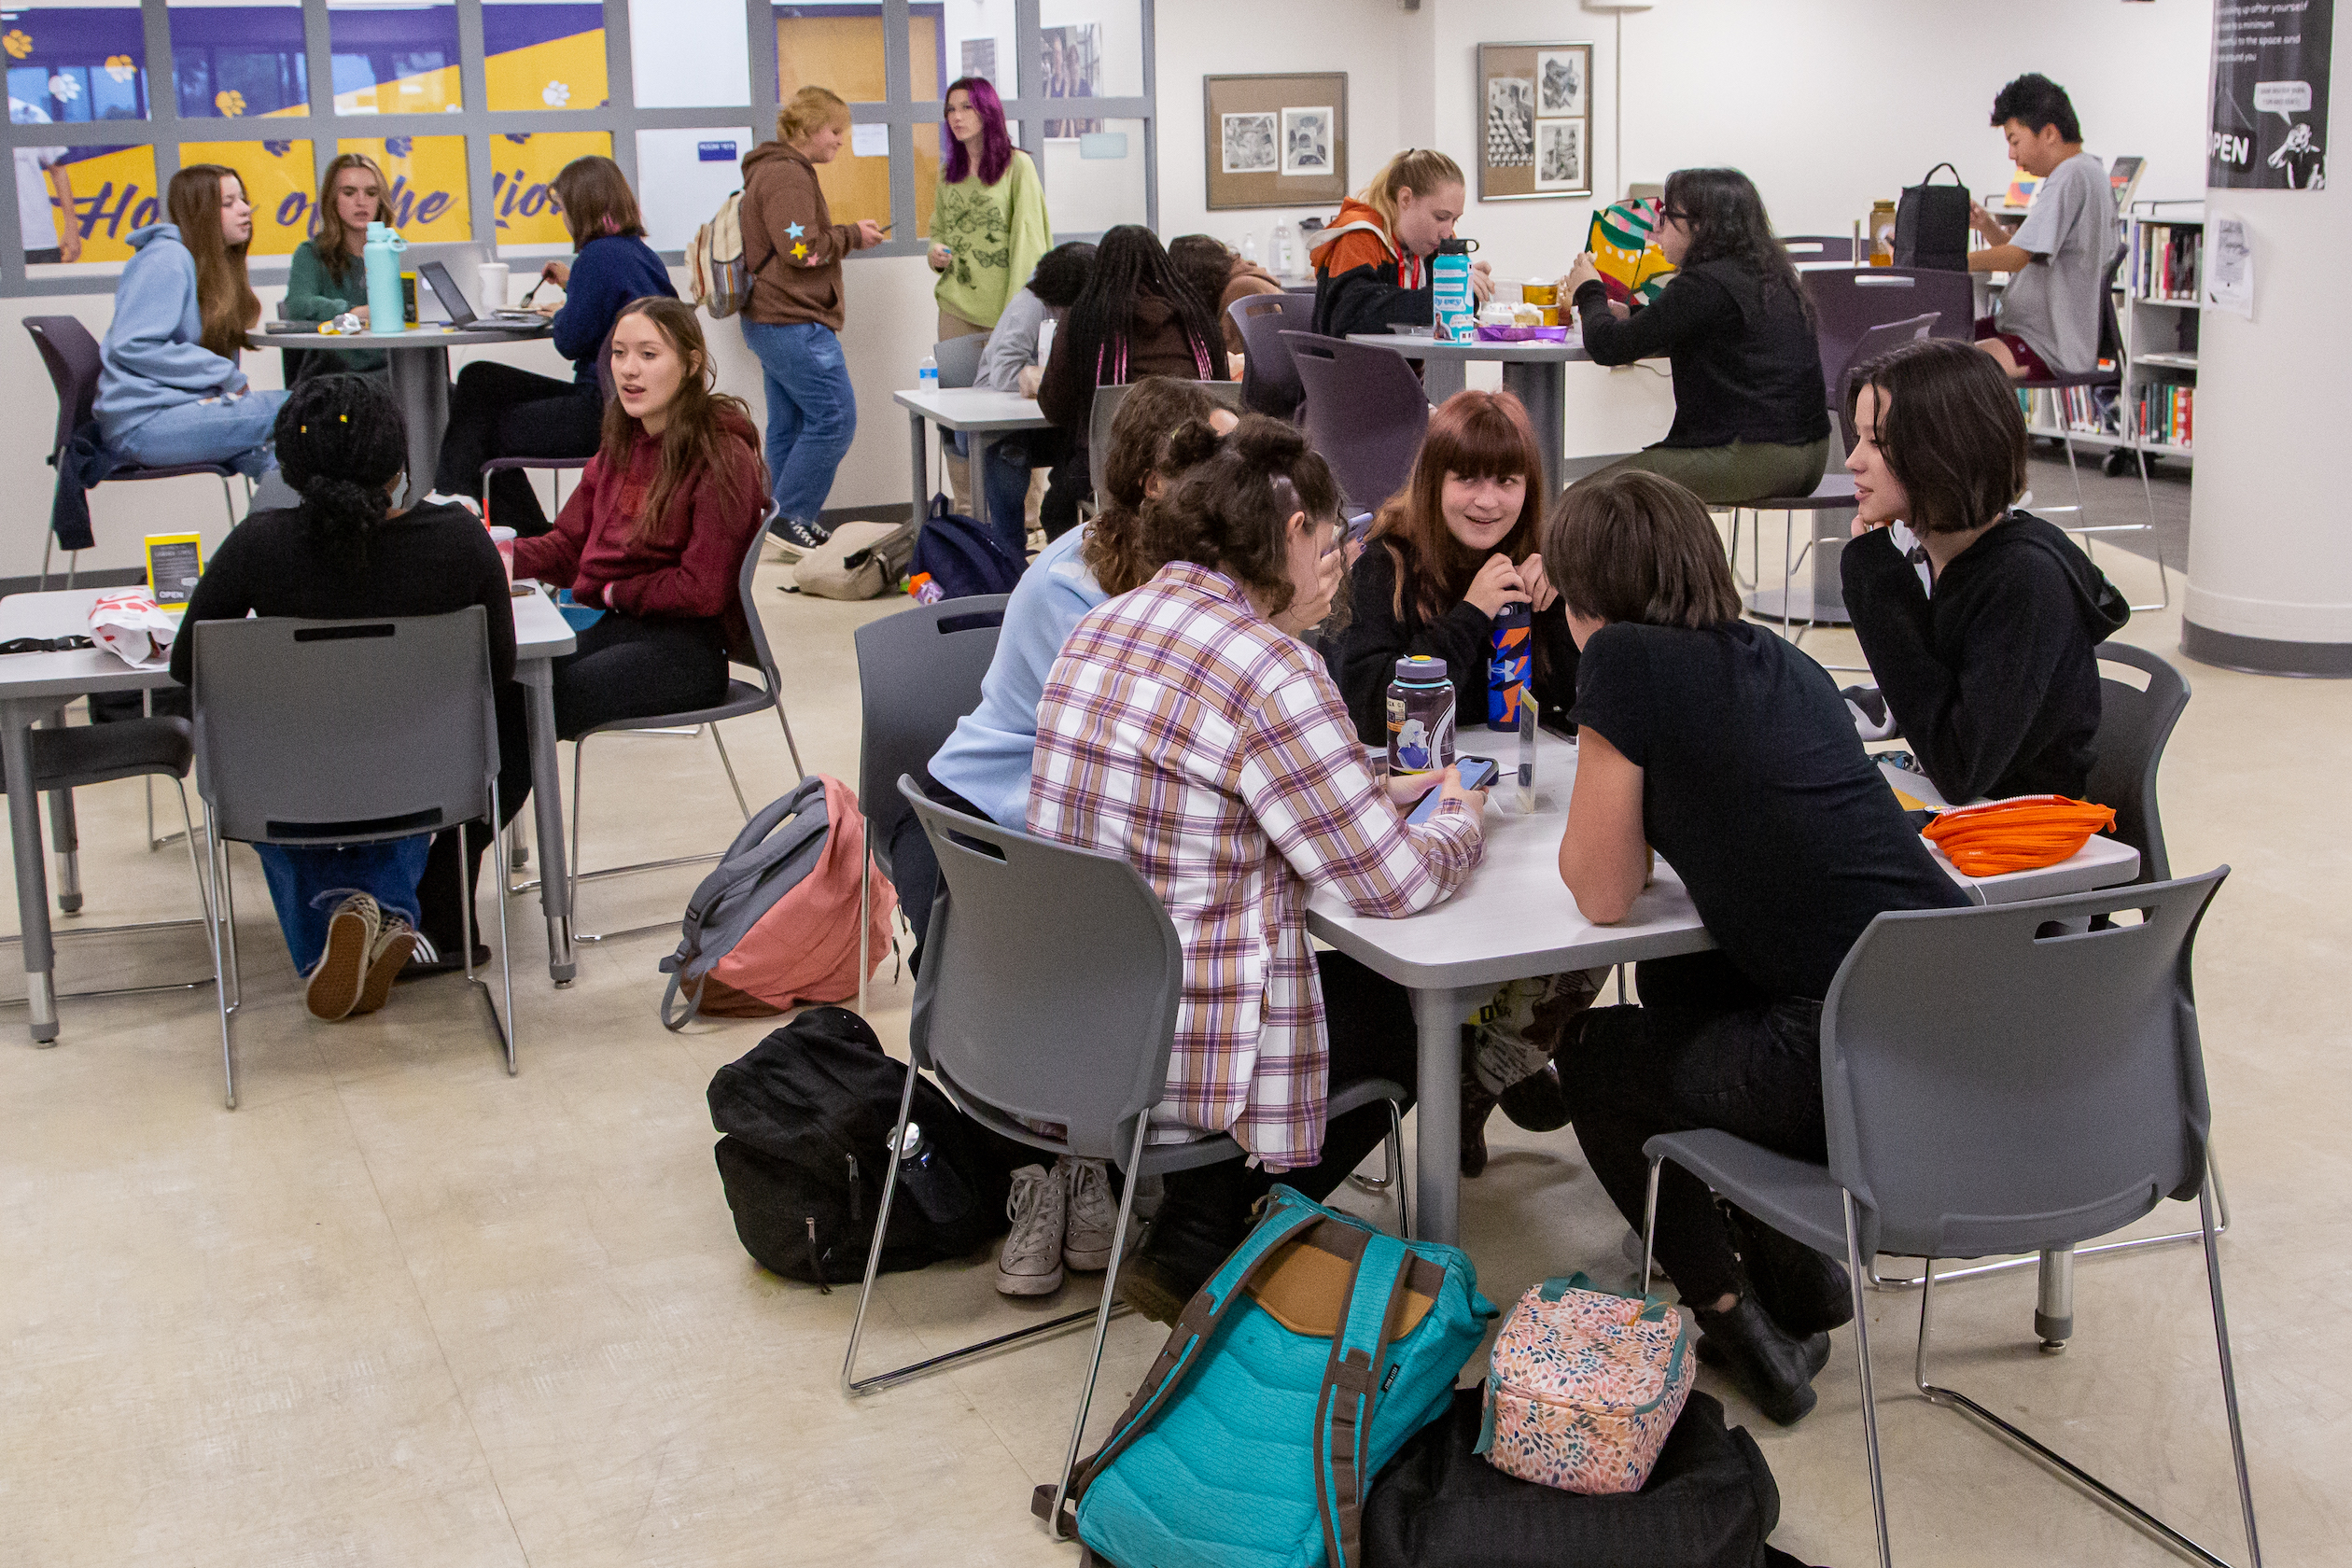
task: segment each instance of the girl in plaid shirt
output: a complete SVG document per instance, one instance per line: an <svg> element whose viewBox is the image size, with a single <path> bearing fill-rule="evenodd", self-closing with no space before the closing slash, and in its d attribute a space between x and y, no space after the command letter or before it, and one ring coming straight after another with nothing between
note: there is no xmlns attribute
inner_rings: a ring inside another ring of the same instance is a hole
<svg viewBox="0 0 2352 1568"><path fill-rule="evenodd" d="M1249 1209L1277 1176L1314 1198L1333 1190L1384 1134L1387 1112L1376 1103L1325 1125L1330 1089L1373 1076L1413 1083L1416 1033L1406 991L1337 953L1310 951L1304 920L1311 885L1335 887L1359 913L1403 917L1451 896L1481 857L1483 792L1464 792L1449 769L1431 821L1408 828L1371 768L1323 662L1296 637L1327 614L1341 576L1336 486L1324 463L1288 424L1253 415L1143 517L1166 567L1140 589L1102 604L1078 623L1050 673L1040 707L1028 827L1046 838L1125 854L1163 898L1185 948L1184 983L1160 1120L1232 1135L1251 1157L1169 1176L1163 1206L1121 1282L1136 1309L1169 1323L1247 1231Z"/></svg>

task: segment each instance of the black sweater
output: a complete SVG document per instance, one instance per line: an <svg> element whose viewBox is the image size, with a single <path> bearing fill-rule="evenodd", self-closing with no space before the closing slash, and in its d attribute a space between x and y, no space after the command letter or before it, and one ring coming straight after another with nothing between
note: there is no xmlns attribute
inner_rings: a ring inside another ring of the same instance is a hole
<svg viewBox="0 0 2352 1568"><path fill-rule="evenodd" d="M2079 797L2087 783L2102 705L2094 646L2124 624L2130 612L2121 595L2058 527L2027 513L2012 512L1949 563L1930 596L1886 529L1873 529L1842 551L1841 574L1847 610L1868 662L1914 757L1946 800L1959 805L1981 798L2051 793Z"/></svg>
<svg viewBox="0 0 2352 1568"><path fill-rule="evenodd" d="M1466 599L1427 623L1415 608L1408 583L1402 618L1395 613L1396 559L1388 545L1376 539L1368 543L1349 577L1351 617L1333 648L1329 660L1361 741L1368 746L1387 743L1386 693L1399 658L1421 654L1444 659L1457 692L1457 730L1469 731L1484 725L1493 622ZM1558 602L1532 618L1531 677L1542 721L1562 727L1575 697L1578 653L1567 628L1563 604Z"/></svg>
<svg viewBox="0 0 2352 1568"><path fill-rule="evenodd" d="M193 637L188 632L197 622L259 616L322 619L431 615L479 603L485 608L493 678L506 702L516 659L511 600L498 553L481 520L456 505L423 506L386 521L370 532L364 565L349 575L316 543L300 510L280 510L253 512L223 540L194 591L173 649L171 670L174 679L187 685L192 679Z"/></svg>
<svg viewBox="0 0 2352 1568"><path fill-rule="evenodd" d="M1602 365L1617 366L1664 352L1670 357L1676 402L1675 418L1661 446L1688 448L1723 446L1737 441L1796 445L1825 440L1829 433L1824 374L1816 335L1800 301L1736 261L1708 262L1676 274L1652 303L1621 321L1609 311L1604 286L1589 281L1575 294L1586 350Z"/></svg>

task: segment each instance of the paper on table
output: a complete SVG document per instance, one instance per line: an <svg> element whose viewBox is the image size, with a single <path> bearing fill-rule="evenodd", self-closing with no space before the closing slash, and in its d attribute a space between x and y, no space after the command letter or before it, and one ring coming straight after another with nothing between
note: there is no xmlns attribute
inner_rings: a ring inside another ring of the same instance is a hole
<svg viewBox="0 0 2352 1568"><path fill-rule="evenodd" d="M889 158L889 128L887 124L860 122L852 124L850 150L853 156Z"/></svg>
<svg viewBox="0 0 2352 1568"><path fill-rule="evenodd" d="M2215 216L2212 220L2212 232L2206 249L2205 305L2230 311L2250 320L2253 314L2254 265L2249 236L2242 217Z"/></svg>

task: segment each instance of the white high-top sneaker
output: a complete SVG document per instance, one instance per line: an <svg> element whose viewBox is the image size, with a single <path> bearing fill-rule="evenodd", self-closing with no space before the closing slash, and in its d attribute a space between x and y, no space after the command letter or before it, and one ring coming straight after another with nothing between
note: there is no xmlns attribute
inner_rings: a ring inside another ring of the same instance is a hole
<svg viewBox="0 0 2352 1568"><path fill-rule="evenodd" d="M1008 1207L1012 1227L1002 1246L997 1269L996 1287L1001 1294L1018 1296L1052 1294L1063 1281L1062 1252L1069 1198L1068 1188L1058 1170L1049 1173L1044 1167L1033 1165L1014 1171Z"/></svg>
<svg viewBox="0 0 2352 1568"><path fill-rule="evenodd" d="M1118 1218L1118 1204L1109 1185L1106 1163L1099 1160L1075 1160L1066 1157L1057 1162L1057 1176L1066 1177L1069 1188L1069 1212L1062 1258L1069 1268L1084 1272L1101 1270L1109 1266Z"/></svg>

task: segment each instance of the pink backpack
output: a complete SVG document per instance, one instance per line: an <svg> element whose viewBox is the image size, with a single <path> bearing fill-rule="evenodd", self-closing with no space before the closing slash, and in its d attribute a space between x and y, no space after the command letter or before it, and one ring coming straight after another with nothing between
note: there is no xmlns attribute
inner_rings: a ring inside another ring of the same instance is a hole
<svg viewBox="0 0 2352 1568"><path fill-rule="evenodd" d="M1638 1299L1601 1291L1582 1272L1530 1288L1519 1300L1496 1337L1487 1383L1485 1426L1477 1449L1500 1471L1522 1479L1584 1495L1640 1491L1685 1404L1697 1370L1678 1309L1655 1295Z"/></svg>
<svg viewBox="0 0 2352 1568"><path fill-rule="evenodd" d="M675 1031L696 1016L759 1016L778 1014L804 1003L844 1001L858 992L860 872L866 850L865 824L850 788L830 777L810 775L790 793L755 814L689 901L679 949L659 965L671 978L661 1005L664 1024ZM875 966L889 952L896 893L877 867L873 875L869 924ZM681 990L687 1000L682 1013L673 1010Z"/></svg>

